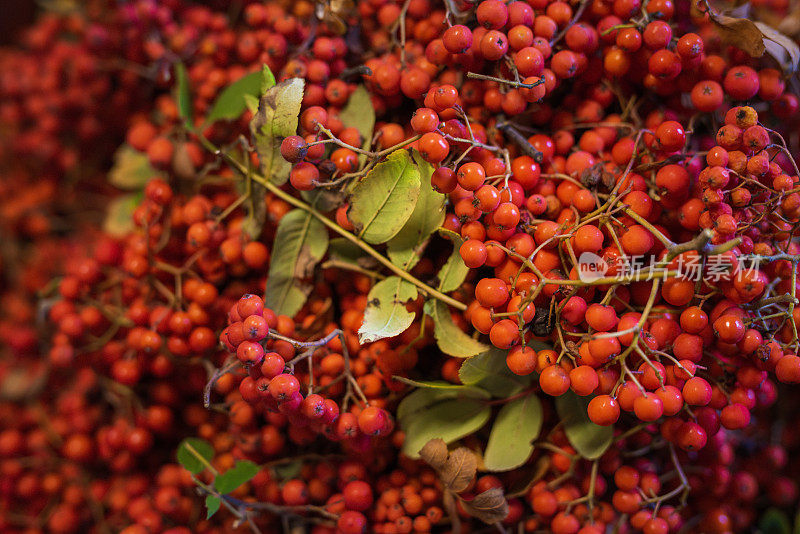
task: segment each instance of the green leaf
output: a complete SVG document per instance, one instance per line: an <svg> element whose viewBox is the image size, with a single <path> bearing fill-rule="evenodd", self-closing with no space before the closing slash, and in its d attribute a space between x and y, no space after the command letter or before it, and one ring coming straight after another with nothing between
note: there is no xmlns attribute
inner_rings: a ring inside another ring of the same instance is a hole
<svg viewBox="0 0 800 534"><path fill-rule="evenodd" d="M351 198L351 205L348 215L358 231L358 235L366 241L375 244L386 242L398 233L414 211L420 192L420 171L412 160L407 150L398 150L391 153L384 162L378 164L359 182L355 185Z"/></svg>
<svg viewBox="0 0 800 534"><path fill-rule="evenodd" d="M235 463L233 467L216 477L214 483L215 488L222 494L227 494L235 490L253 478L259 471L259 466L253 462L248 460L240 460Z"/></svg>
<svg viewBox="0 0 800 534"><path fill-rule="evenodd" d="M458 239L453 239L454 249L446 262L441 268L437 276L439 280L438 289L443 292L449 292L458 289L464 281L470 269L464 263L459 250L464 240L458 235Z"/></svg>
<svg viewBox="0 0 800 534"><path fill-rule="evenodd" d="M498 414L493 425L484 454L484 466L491 471L507 471L525 464L530 457L534 449L532 442L538 437L541 430L543 419L543 411L541 402L535 394L531 394L506 403Z"/></svg>
<svg viewBox="0 0 800 534"><path fill-rule="evenodd" d="M142 191L119 196L112 200L108 206L103 226L103 230L108 234L115 237L123 237L135 229L135 225L133 221L133 213L140 203L143 197Z"/></svg>
<svg viewBox="0 0 800 534"><path fill-rule="evenodd" d="M205 500L205 504L207 509L207 519L209 519L219 510L221 503L221 499L214 495L207 495Z"/></svg>
<svg viewBox="0 0 800 534"><path fill-rule="evenodd" d="M459 386L451 388L424 388L416 390L405 397L398 406L397 413L397 420L402 425L406 418L413 416L425 410L432 405L450 399L489 399L491 396L488 392L478 387L466 386Z"/></svg>
<svg viewBox="0 0 800 534"><path fill-rule="evenodd" d="M263 74L260 72L254 72L244 76L226 87L216 100L213 105L206 119L206 124L210 124L218 120L233 120L239 117L244 111L246 107L245 95L251 95L257 97L262 94L262 80Z"/></svg>
<svg viewBox="0 0 800 534"><path fill-rule="evenodd" d="M292 165L280 156L280 145L284 137L296 134L304 87L304 80L300 78L292 78L271 87L261 96L259 107L251 122L251 130L259 158L262 174L275 184L280 185L286 182Z"/></svg>
<svg viewBox="0 0 800 534"><path fill-rule="evenodd" d="M463 384L478 386L488 391L496 397L504 398L516 394L531 384L534 375L518 376L511 372L505 362L507 351L492 347L490 350L467 359L462 364L459 370L459 378Z"/></svg>
<svg viewBox="0 0 800 534"><path fill-rule="evenodd" d="M192 102L190 84L188 74L185 65L181 62L176 63L176 102L179 114L189 128L193 128L192 115Z"/></svg>
<svg viewBox="0 0 800 534"><path fill-rule="evenodd" d="M411 458L417 458L421 449L431 439L439 438L448 443L458 440L479 430L488 420L491 414L491 407L483 400L458 394L464 390L452 389L421 389L408 396L401 404L414 403L413 412L407 407L401 411L398 407L398 419L405 433L405 438L402 451Z"/></svg>
<svg viewBox="0 0 800 534"><path fill-rule="evenodd" d="M303 461L298 459L293 461L276 465L271 468L275 478L280 482L296 478L300 475L302 468L304 464Z"/></svg>
<svg viewBox="0 0 800 534"><path fill-rule="evenodd" d="M329 256L333 259L343 262L359 265L363 267L371 266L375 265L375 259L365 255L362 249L354 243L344 238L331 238L329 248Z"/></svg>
<svg viewBox="0 0 800 534"><path fill-rule="evenodd" d="M759 521L758 528L760 534L791 534L792 528L788 517L786 513L776 508L772 507L764 512Z"/></svg>
<svg viewBox="0 0 800 534"><path fill-rule="evenodd" d="M564 424L564 430L569 441L578 453L586 459L593 460L602 456L611 444L613 439L613 426L601 426L594 423L588 418L587 409L591 398L579 396L570 390L555 399L557 413Z"/></svg>
<svg viewBox="0 0 800 534"><path fill-rule="evenodd" d="M800 534L800 511L799 509L795 516L794 521L794 525L793 534Z"/></svg>
<svg viewBox="0 0 800 534"><path fill-rule="evenodd" d="M108 175L110 183L119 189L134 190L142 189L151 178L158 175L158 171L151 165L147 155L134 149L130 145L124 144L114 153L114 164Z"/></svg>
<svg viewBox="0 0 800 534"><path fill-rule="evenodd" d="M489 350L489 346L471 337L455 324L449 309L446 304L438 300L431 299L426 302L424 308L425 313L431 316L434 322L434 333L439 349L446 354L457 357L468 358L482 353Z"/></svg>
<svg viewBox="0 0 800 534"><path fill-rule="evenodd" d="M369 343L384 338L396 336L406 330L412 323L415 315L407 310L405 304L410 300L416 299L418 294L417 288L412 284L396 276L391 276L379 282L373 286L368 295L367 307L365 311L363 322L358 332L360 343Z"/></svg>
<svg viewBox="0 0 800 534"><path fill-rule="evenodd" d="M211 444L207 441L200 438L186 438L180 443L176 453L177 461L186 469L195 475L202 472L211 461L214 455L214 450Z"/></svg>
<svg viewBox="0 0 800 534"><path fill-rule="evenodd" d="M350 96L346 105L339 114L339 118L345 127L353 127L357 129L362 136L362 149L369 150L372 140L375 121L375 113L369 93L363 85L359 85ZM366 155L360 153L359 160L361 166L366 159Z"/></svg>
<svg viewBox="0 0 800 534"><path fill-rule="evenodd" d="M271 70L267 64L263 64L261 74L261 79L260 94L264 95L263 94L267 92L267 90L276 85L276 80Z"/></svg>
<svg viewBox="0 0 800 534"><path fill-rule="evenodd" d="M293 316L301 309L312 287L303 281L311 276L317 263L323 258L327 250L329 239L326 227L312 215L304 210L296 209L285 215L280 221L276 232L265 292L265 305L279 314Z"/></svg>
<svg viewBox="0 0 800 534"><path fill-rule="evenodd" d="M464 387L459 384L453 384L453 383L441 380L427 381L419 381L410 379L403 377L393 377L397 380L406 384L419 388L442 389L459 389Z"/></svg>
<svg viewBox="0 0 800 534"><path fill-rule="evenodd" d="M445 196L437 192L432 188L430 178L433 172L433 167L420 156L415 149L411 154L420 172L420 194L413 212L407 222L395 236L387 242L387 252L390 260L399 267L407 271L412 269L420 259L429 238L444 221L445 211Z"/></svg>

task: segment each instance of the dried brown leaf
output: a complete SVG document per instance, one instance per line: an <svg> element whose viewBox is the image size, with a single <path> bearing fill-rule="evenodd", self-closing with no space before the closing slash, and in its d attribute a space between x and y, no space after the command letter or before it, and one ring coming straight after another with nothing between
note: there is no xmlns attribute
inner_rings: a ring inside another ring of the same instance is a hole
<svg viewBox="0 0 800 534"><path fill-rule="evenodd" d="M797 71L800 60L800 47L791 39L766 23L753 21L745 18L723 14L709 4L708 0L698 0L696 4L699 9L706 11L722 41L727 44L735 46L753 57L761 57L766 52L776 59L785 73L792 73Z"/></svg>
<svg viewBox="0 0 800 534"><path fill-rule="evenodd" d="M467 489L475 476L477 471L477 459L474 453L467 448L461 447L452 452L440 472L440 477L445 487L456 493L459 493Z"/></svg>
<svg viewBox="0 0 800 534"><path fill-rule="evenodd" d="M470 501L461 500L462 506L467 513L475 517L488 524L492 524L497 523L505 519L509 512L509 507L501 488L492 488L478 495Z"/></svg>
<svg viewBox="0 0 800 534"><path fill-rule="evenodd" d="M446 443L441 438L436 438L428 441L419 452L421 458L432 467L438 471L444 467L447 461L448 455L448 449Z"/></svg>
<svg viewBox="0 0 800 534"><path fill-rule="evenodd" d="M796 71L800 62L800 48L796 42L779 31L762 22L755 22L755 24L763 34L764 38L764 43L767 52L778 61L783 71L788 74Z"/></svg>

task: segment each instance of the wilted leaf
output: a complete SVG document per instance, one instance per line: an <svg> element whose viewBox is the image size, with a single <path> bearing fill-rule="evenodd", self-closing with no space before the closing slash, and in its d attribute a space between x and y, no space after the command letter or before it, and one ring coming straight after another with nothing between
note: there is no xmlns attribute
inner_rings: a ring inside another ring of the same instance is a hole
<svg viewBox="0 0 800 534"><path fill-rule="evenodd" d="M348 214L356 229L359 236L369 243L377 244L386 242L398 233L414 211L420 192L420 171L412 160L407 150L397 150L389 155L385 161L378 164L359 182L355 185L351 198L351 205Z"/></svg>
<svg viewBox="0 0 800 534"><path fill-rule="evenodd" d="M122 237L134 230L133 213L140 203L144 195L140 192L118 196L109 203L103 226L103 230L108 234L115 237Z"/></svg>
<svg viewBox="0 0 800 534"><path fill-rule="evenodd" d="M292 78L271 87L261 96L258 109L251 122L250 127L260 164L262 174L272 182L278 185L285 183L291 169L291 164L280 155L280 145L284 137L295 134L304 90L304 80L300 78ZM254 190L254 195L259 194ZM263 190L259 193L263 196Z"/></svg>
<svg viewBox="0 0 800 534"><path fill-rule="evenodd" d="M556 410L564 426L565 433L569 441L578 453L586 459L593 460L602 456L611 444L613 439L613 426L601 426L594 423L588 418L587 409L591 398L578 396L571 391L568 391L555 399Z"/></svg>
<svg viewBox="0 0 800 534"><path fill-rule="evenodd" d="M142 189L151 178L157 176L158 172L153 168L147 155L134 149L127 144L123 144L114 154L114 164L108 175L110 183L119 189L134 190Z"/></svg>
<svg viewBox="0 0 800 534"><path fill-rule="evenodd" d="M501 488L492 488L478 495L470 501L461 500L462 506L467 513L475 517L488 524L493 524L502 521L509 514L509 507Z"/></svg>
<svg viewBox="0 0 800 534"><path fill-rule="evenodd" d="M347 30L347 20L353 16L355 12L355 5L353 0L323 0L317 3L317 17L323 21L330 29L339 34L344 34Z"/></svg>
<svg viewBox="0 0 800 534"><path fill-rule="evenodd" d="M210 443L200 438L186 438L180 444L177 450L176 455L178 462L186 469L194 474L202 472L211 461L214 455L214 449Z"/></svg>
<svg viewBox="0 0 800 534"><path fill-rule="evenodd" d="M762 33L764 37L764 44L767 52L778 62L785 73L790 74L796 72L800 63L800 47L796 42L779 31L762 22L755 22L755 24Z"/></svg>
<svg viewBox="0 0 800 534"><path fill-rule="evenodd" d="M475 476L477 471L477 459L474 453L465 447L461 447L451 452L439 474L443 485L448 489L456 493L459 493L467 489Z"/></svg>
<svg viewBox="0 0 800 534"><path fill-rule="evenodd" d="M191 180L195 178L196 172L192 158L187 147L187 143L183 142L178 142L175 146L174 154L172 160L172 170L177 177L184 180Z"/></svg>
<svg viewBox="0 0 800 534"><path fill-rule="evenodd" d="M489 346L474 339L464 332L454 322L447 304L435 299L426 301L424 308L426 314L430 315L434 322L434 333L439 349L446 354L457 357L466 358L477 355L489 350Z"/></svg>
<svg viewBox="0 0 800 534"><path fill-rule="evenodd" d="M459 378L463 384L478 386L490 392L493 396L503 398L517 393L529 385L534 375L518 376L511 372L505 362L507 351L492 347L490 350L467 359L462 364L459 370Z"/></svg>
<svg viewBox="0 0 800 534"><path fill-rule="evenodd" d="M193 127L192 118L192 103L190 83L187 71L185 66L182 62L178 62L175 66L176 74L176 103L178 110L180 116L191 129Z"/></svg>
<svg viewBox="0 0 800 534"><path fill-rule="evenodd" d="M753 57L760 57L766 52L773 56L781 65L785 72L792 73L796 71L800 62L800 47L792 40L778 31L764 23L753 21L747 18L741 18L724 14L716 10L705 0L697 0L700 6L705 7L714 26L722 41L727 44L735 46Z"/></svg>
<svg viewBox="0 0 800 534"><path fill-rule="evenodd" d="M418 294L417 287L397 276L391 276L379 282L373 286L368 295L367 306L362 324L358 331L360 343L369 343L384 338L396 336L406 330L414 320L414 313L408 311L405 305L410 300L416 299Z"/></svg>
<svg viewBox="0 0 800 534"><path fill-rule="evenodd" d="M411 153L420 173L420 192L415 208L407 222L395 236L387 242L387 252L390 260L399 267L407 271L412 269L419 261L428 239L443 222L445 214L445 196L435 191L431 185L430 178L433 172L433 167L421 157L416 150Z"/></svg>
<svg viewBox="0 0 800 534"><path fill-rule="evenodd" d="M258 473L259 469L258 465L251 461L247 460L238 460L233 467L216 477L214 483L215 488L222 494L227 494L235 490L253 478Z"/></svg>
<svg viewBox="0 0 800 534"><path fill-rule="evenodd" d="M216 100L213 105L206 119L206 124L210 124L218 120L232 120L238 118L245 111L247 104L245 98L246 95L257 97L262 94L262 85L263 75L261 71L257 71L246 75L226 87Z"/></svg>
<svg viewBox="0 0 800 534"><path fill-rule="evenodd" d="M442 439L436 438L427 442L419 452L420 458L438 471L443 468L447 461L449 452L446 444Z"/></svg>
<svg viewBox="0 0 800 534"><path fill-rule="evenodd" d="M485 467L492 471L506 471L517 468L527 462L534 449L532 442L538 437L542 426L543 414L541 402L535 394L530 394L506 403L498 414L493 425L483 457Z"/></svg>
<svg viewBox="0 0 800 534"><path fill-rule="evenodd" d="M277 313L293 316L300 310L305 302L309 289L302 280L310 276L318 262L324 257L328 246L328 231L313 215L303 210L297 209L288 213L280 220L275 237L265 292L265 304Z"/></svg>
<svg viewBox="0 0 800 534"><path fill-rule="evenodd" d="M207 495L205 499L205 505L207 510L207 514L206 519L210 519L219 509L221 504L221 499L214 495Z"/></svg>

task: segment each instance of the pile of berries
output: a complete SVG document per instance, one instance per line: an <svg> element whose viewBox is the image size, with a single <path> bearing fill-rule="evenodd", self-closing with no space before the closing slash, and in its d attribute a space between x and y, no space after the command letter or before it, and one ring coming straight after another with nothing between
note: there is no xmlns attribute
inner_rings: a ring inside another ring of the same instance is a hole
<svg viewBox="0 0 800 534"><path fill-rule="evenodd" d="M240 14L179 0L139 0L118 5L89 1L80 13L44 15L24 36L22 49L0 50L0 165L1 227L12 238L0 248L0 352L0 530L4 532L224 533L233 531L335 533L479 532L490 522L501 531L572 534L754 531L764 516L797 508L800 436L794 421L800 370L797 304L800 108L785 55L751 57L705 0L456 1L244 2ZM398 267L392 246L368 240L355 209L359 190L394 154L408 154L429 198L441 202L441 219L412 246L411 260ZM244 101L237 119L206 118L238 81L265 68L280 82L304 80L293 135L275 137L265 153L250 121L279 98ZM305 302L286 315L267 306L273 260L286 254L277 238L292 209L309 214L331 247L317 259L304 242L290 271ZM540 426L526 460L493 472L487 454L510 407L531 400L520 424L506 426L501 441L525 447L530 426ZM421 430L442 438L466 460L456 471L407 447ZM366 337L367 315L386 307L411 318L399 334ZM121 231L102 230L90 211L115 199L129 202ZM212 451L197 471L182 458L187 438L197 438ZM259 468L246 482L224 493L217 486L249 460ZM562 412L567 401L593 437L591 455ZM386 299L374 290L392 279L415 288L412 296ZM754 16L787 16L788 2L758 2ZM441 405L485 407L483 419L457 410L442 418ZM453 290L443 290L445 268L462 273ZM480 347L481 365L460 353L461 346ZM408 403L426 401L409 425ZM112 184L134 190L121 198Z"/></svg>

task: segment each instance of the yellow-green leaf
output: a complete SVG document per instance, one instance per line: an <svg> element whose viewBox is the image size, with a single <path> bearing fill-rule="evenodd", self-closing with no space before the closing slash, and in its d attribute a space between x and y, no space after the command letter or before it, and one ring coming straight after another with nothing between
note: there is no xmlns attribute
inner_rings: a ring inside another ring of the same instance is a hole
<svg viewBox="0 0 800 534"><path fill-rule="evenodd" d="M506 403L498 414L494 422L484 454L484 466L491 471L507 471L523 465L530 457L534 449L532 442L538 437L541 430L543 418L543 411L541 402L535 394L530 394Z"/></svg>
<svg viewBox="0 0 800 534"><path fill-rule="evenodd" d="M420 192L420 172L407 150L398 150L391 153L386 160L376 165L353 189L350 209L348 214L356 228L359 237L370 243L376 244L386 242L399 232L414 211Z"/></svg>
<svg viewBox="0 0 800 534"><path fill-rule="evenodd" d="M444 221L445 211L445 195L435 191L431 185L430 179L434 169L431 165L422 158L415 149L412 153L412 157L420 173L420 193L415 207L409 219L398 233L387 242L387 252L390 260L399 267L407 271L413 268L420 259L429 238Z"/></svg>
<svg viewBox="0 0 800 534"><path fill-rule="evenodd" d="M449 292L458 289L464 281L470 269L465 264L460 254L460 247L463 241L459 235L453 238L454 249L446 262L442 267L437 275L439 280L438 289L443 292Z"/></svg>
<svg viewBox="0 0 800 534"><path fill-rule="evenodd" d="M211 461L214 455L214 450L211 444L207 441L200 438L186 438L180 444L177 450L176 455L178 462L186 469L195 475L202 472Z"/></svg>
<svg viewBox="0 0 800 534"><path fill-rule="evenodd" d="M451 443L477 431L487 422L491 414L491 408L484 400L473 397L452 397L456 390L422 389L409 395L403 402L415 402L413 397L420 393L435 392L425 397L425 403L417 406L413 417L410 417L407 409L400 423L405 433L405 438L402 451L414 459L419 456L419 452L430 439L439 438L447 443Z"/></svg>
<svg viewBox="0 0 800 534"><path fill-rule="evenodd" d="M420 412L424 411L434 404L451 399L488 399L492 396L486 391L477 387L460 385L454 387L430 388L426 387L421 389L416 390L405 397L398 406L397 413L397 419L402 427L408 418L417 416Z"/></svg>
<svg viewBox="0 0 800 534"><path fill-rule="evenodd" d="M146 154L136 150L129 145L124 144L117 149L114 155L114 164L108 175L109 182L116 187L121 189L132 190L142 189L151 178L155 177L158 173L154 167L150 164L150 160Z"/></svg>
<svg viewBox="0 0 800 534"><path fill-rule="evenodd" d="M406 330L414 320L414 314L406 309L406 303L410 300L416 299L418 294L417 288L412 284L396 276L392 276L375 284L369 292L363 322L358 332L360 343L369 343L384 338L396 336Z"/></svg>
<svg viewBox="0 0 800 534"><path fill-rule="evenodd" d="M363 85L359 85L350 96L346 105L338 115L345 127L352 127L357 129L361 135L362 139L362 148L368 150L371 144L375 122L375 113L369 93ZM362 165L366 158L366 155L360 153L359 160Z"/></svg>
<svg viewBox="0 0 800 534"><path fill-rule="evenodd" d="M297 209L288 213L280 220L273 245L273 254L270 265L265 292L265 305L277 313L293 316L301 309L312 287L304 281L313 273L316 264L324 257L328 247L329 239L325 226L309 213L303 210Z"/></svg>
<svg viewBox="0 0 800 534"><path fill-rule="evenodd" d="M108 234L115 237L123 237L135 229L135 225L133 221L133 213L140 203L143 196L141 192L117 196L108 206L103 226L103 230Z"/></svg>
<svg viewBox="0 0 800 534"><path fill-rule="evenodd" d="M455 324L449 309L447 305L441 301L434 299L426 301L424 308L426 314L431 316L434 322L434 333L439 349L447 355L463 358L475 356L489 350L489 346L471 337Z"/></svg>

